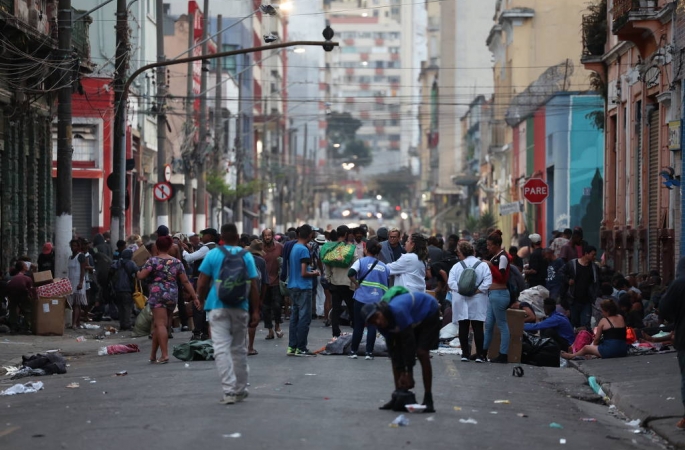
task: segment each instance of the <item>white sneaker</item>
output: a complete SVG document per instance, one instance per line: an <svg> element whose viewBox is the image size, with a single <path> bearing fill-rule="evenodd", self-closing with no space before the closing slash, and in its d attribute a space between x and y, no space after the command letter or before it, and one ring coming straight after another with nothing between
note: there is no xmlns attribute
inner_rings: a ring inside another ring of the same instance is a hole
<svg viewBox="0 0 685 450"><path fill-rule="evenodd" d="M374 359L373 355L369 354L366 354L365 356L365 360L372 360Z"/></svg>
<svg viewBox="0 0 685 450"><path fill-rule="evenodd" d="M357 359L358 357L359 356L355 353L350 353L348 356L348 358L353 359Z"/></svg>
<svg viewBox="0 0 685 450"><path fill-rule="evenodd" d="M482 358L478 357L475 360L476 363L482 363L485 361Z"/></svg>
<svg viewBox="0 0 685 450"><path fill-rule="evenodd" d="M220 403L225 405L234 404L238 401L236 395L232 394L224 394L223 398L220 401Z"/></svg>
<svg viewBox="0 0 685 450"><path fill-rule="evenodd" d="M244 400L249 396L249 392L246 390L236 395L236 402L241 402Z"/></svg>
<svg viewBox="0 0 685 450"><path fill-rule="evenodd" d="M461 357L461 362L469 362L469 358L467 357L463 357L465 356Z"/></svg>

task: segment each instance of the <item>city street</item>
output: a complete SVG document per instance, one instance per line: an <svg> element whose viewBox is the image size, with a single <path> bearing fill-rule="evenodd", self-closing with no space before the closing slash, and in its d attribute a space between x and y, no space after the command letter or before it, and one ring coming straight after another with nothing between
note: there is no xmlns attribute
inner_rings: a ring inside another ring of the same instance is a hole
<svg viewBox="0 0 685 450"><path fill-rule="evenodd" d="M221 448L284 449L414 448L418 449L503 448L519 443L531 449L548 449L563 445L584 448L620 449L632 447L663 448L662 441L648 432L639 433L607 405L598 404L582 373L570 368L553 369L525 366L523 378L512 377L512 365L463 363L450 355L433 356L436 414L405 414L410 421L408 427L393 428L388 425L401 413L377 410L392 390L389 360L385 358L350 360L345 356L285 357L287 338L265 342L265 330L259 329L255 346L260 354L250 358L250 397L243 403L224 407L218 403L221 393L214 362L183 362L173 358L169 365L151 365L147 360L150 342L147 338L121 339L121 335L108 337L105 343L89 340L78 344L70 337L40 338L43 351L60 344L69 361L68 374L20 379L45 382L45 389L36 393L0 398L0 446L3 450L34 449ZM141 353L97 357L97 346L116 343L138 343ZM31 336L8 336L0 346L0 361L7 362L7 354L35 338ZM323 328L320 321L314 321L310 338L310 349L322 348L330 335L330 328ZM0 376L0 390L17 383ZM176 333L172 345L187 339L187 333ZM418 377L416 393L420 401L423 394ZM460 419L474 419L477 423L460 423ZM80 388L65 388L75 381ZM597 422L585 422L581 418L595 418ZM127 376L114 375L126 369ZM549 427L553 422L564 428ZM508 404L494 402L508 399Z"/></svg>

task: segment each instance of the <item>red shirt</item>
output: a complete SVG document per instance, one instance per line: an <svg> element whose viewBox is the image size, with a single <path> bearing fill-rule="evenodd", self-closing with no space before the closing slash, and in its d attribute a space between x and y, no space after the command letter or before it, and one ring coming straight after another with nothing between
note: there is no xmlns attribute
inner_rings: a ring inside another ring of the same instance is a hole
<svg viewBox="0 0 685 450"><path fill-rule="evenodd" d="M33 290L33 280L28 276L22 272L16 275L10 279L7 284L7 289L8 295L12 298L21 299L25 299L29 297Z"/></svg>
<svg viewBox="0 0 685 450"><path fill-rule="evenodd" d="M265 251L264 260L265 258L268 277L268 286L279 286L279 265L278 258L282 256L283 245L274 241L272 246L264 246L264 253Z"/></svg>
<svg viewBox="0 0 685 450"><path fill-rule="evenodd" d="M511 259L512 257L506 252L502 250L490 260L490 268L492 275L492 284L505 284L508 280L510 268ZM504 273L501 271L504 270Z"/></svg>

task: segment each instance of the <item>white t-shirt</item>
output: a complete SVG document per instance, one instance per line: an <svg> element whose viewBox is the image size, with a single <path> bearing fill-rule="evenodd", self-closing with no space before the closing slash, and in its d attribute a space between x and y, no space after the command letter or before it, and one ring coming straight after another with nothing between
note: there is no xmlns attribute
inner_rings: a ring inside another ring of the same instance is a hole
<svg viewBox="0 0 685 450"><path fill-rule="evenodd" d="M402 255L399 259L391 263L386 264L390 271L390 275L395 276L395 286L403 286L411 292L425 292L426 288L425 276L426 274L426 267L424 262L420 261L415 253L407 253Z"/></svg>

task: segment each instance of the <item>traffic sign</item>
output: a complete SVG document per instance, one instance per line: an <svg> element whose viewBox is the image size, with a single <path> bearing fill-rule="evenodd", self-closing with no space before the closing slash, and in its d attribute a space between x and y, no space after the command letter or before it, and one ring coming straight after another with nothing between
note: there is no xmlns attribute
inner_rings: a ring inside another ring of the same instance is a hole
<svg viewBox="0 0 685 450"><path fill-rule="evenodd" d="M156 184L155 184L153 189L153 193L155 200L160 201L167 201L171 198L172 194L172 186L167 182L161 182Z"/></svg>
<svg viewBox="0 0 685 450"><path fill-rule="evenodd" d="M529 178L525 183L523 187L523 194L525 199L529 202L533 204L540 204L548 197L549 193L549 189L547 184L544 180L537 178Z"/></svg>
<svg viewBox="0 0 685 450"><path fill-rule="evenodd" d="M166 182L170 182L172 173L171 166L167 164L167 165L164 166L164 177Z"/></svg>

